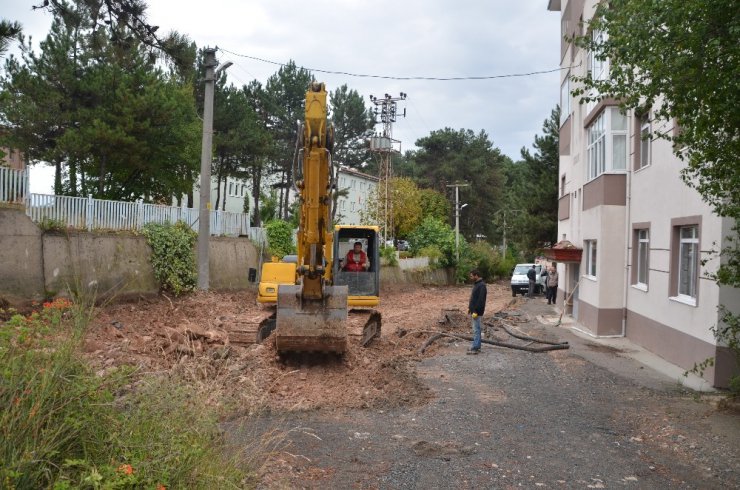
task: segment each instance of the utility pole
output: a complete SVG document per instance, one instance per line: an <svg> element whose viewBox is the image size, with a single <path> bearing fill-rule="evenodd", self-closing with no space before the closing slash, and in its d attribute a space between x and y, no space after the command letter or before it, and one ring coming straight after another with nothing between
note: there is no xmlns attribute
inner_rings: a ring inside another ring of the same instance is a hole
<svg viewBox="0 0 740 490"><path fill-rule="evenodd" d="M459 263L459 224L460 210L468 205L463 203L462 208L459 204L459 188L468 186L470 184L451 184L446 187L454 187L455 189L455 243L456 259L456 263Z"/></svg>
<svg viewBox="0 0 740 490"><path fill-rule="evenodd" d="M375 107L372 111L376 121L383 124L383 130L381 134L376 134L370 138L370 151L380 155L378 205L378 219L383 231L383 246L389 237L388 231L394 228L391 190L392 168L392 153L400 153L401 149L400 141L392 139L392 124L397 120L397 102L406 99L407 93L401 92L399 97L393 97L386 93L384 98L378 98L372 95L368 96ZM405 107L401 116L406 117ZM377 120L380 115L380 121Z"/></svg>
<svg viewBox="0 0 740 490"><path fill-rule="evenodd" d="M211 201L210 203L213 123L213 111L215 84L215 80L219 73L233 64L229 61L216 70L215 69L218 64L215 57L216 49L206 48L204 51L205 81L202 142L200 181L198 244L198 289L205 291L209 290L209 250Z"/></svg>
<svg viewBox="0 0 740 490"><path fill-rule="evenodd" d="M506 236L507 228L506 219L507 209L501 209L493 214L495 215L503 215L503 243L502 248L503 246L502 254L504 259L506 259L507 250L507 240ZM520 209L515 209L513 210L508 210L508 212L513 213L524 212Z"/></svg>

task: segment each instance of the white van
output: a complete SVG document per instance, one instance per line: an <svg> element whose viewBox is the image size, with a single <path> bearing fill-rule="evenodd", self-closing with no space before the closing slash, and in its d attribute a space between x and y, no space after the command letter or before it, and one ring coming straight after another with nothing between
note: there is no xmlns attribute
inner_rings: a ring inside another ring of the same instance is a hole
<svg viewBox="0 0 740 490"><path fill-rule="evenodd" d="M529 285L529 280L527 276L527 273L532 266L531 262L530 263L517 264L512 272L511 285L512 296L515 297L518 293L524 295L528 293ZM546 276L542 276L542 264L535 264L536 280L535 294L538 294L545 290Z"/></svg>

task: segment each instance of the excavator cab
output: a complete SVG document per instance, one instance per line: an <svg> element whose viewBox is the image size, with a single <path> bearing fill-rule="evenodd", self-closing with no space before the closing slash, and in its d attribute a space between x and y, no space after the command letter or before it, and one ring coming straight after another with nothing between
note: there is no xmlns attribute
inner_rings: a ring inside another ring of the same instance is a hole
<svg viewBox="0 0 740 490"><path fill-rule="evenodd" d="M378 226L348 226L336 225L335 230L334 247L333 282L335 286L348 286L348 303L350 307L370 307L377 306L379 302L380 263ZM367 261L367 267L353 267L348 263L353 260L352 255L356 243L361 243L362 258Z"/></svg>

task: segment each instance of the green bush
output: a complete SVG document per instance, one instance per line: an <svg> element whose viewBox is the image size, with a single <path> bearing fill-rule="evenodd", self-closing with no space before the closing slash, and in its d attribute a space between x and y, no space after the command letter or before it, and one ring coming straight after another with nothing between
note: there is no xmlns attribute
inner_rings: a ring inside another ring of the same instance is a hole
<svg viewBox="0 0 740 490"><path fill-rule="evenodd" d="M265 227L268 243L268 251L270 255L281 258L287 255L295 253L295 246L293 241L294 229L289 222L281 220L273 220L266 223Z"/></svg>
<svg viewBox="0 0 740 490"><path fill-rule="evenodd" d="M433 269L442 268L441 262L443 255L440 249L435 245L429 245L419 250L418 251L418 256L425 257L429 258L429 267Z"/></svg>
<svg viewBox="0 0 740 490"><path fill-rule="evenodd" d="M386 261L387 261L388 265L393 266L398 266L398 260L395 252L396 252L394 247L382 246L380 248L380 257Z"/></svg>
<svg viewBox="0 0 740 490"><path fill-rule="evenodd" d="M143 233L152 249L152 264L155 276L162 289L172 291L176 296L195 289L197 279L195 249L197 235L185 222L179 221L173 225L169 223L161 224L149 223L144 226Z"/></svg>
<svg viewBox="0 0 740 490"><path fill-rule="evenodd" d="M249 473L237 462L227 457L214 412L206 402L205 397L178 380L165 378L133 380L130 370L119 369L102 376L94 374L81 356L79 350L92 310L60 300L44 304L43 309L28 316L16 315L0 326L0 429L0 488L52 488L57 489L86 488L234 488L241 487ZM114 393L128 393L116 399Z"/></svg>
<svg viewBox="0 0 740 490"><path fill-rule="evenodd" d="M427 217L422 222L408 237L411 251L416 256L421 256L420 250L430 246L434 246L440 251L442 255L439 260L439 267L448 267L456 265L455 254L455 232L445 223L435 218ZM461 242L464 239L460 236Z"/></svg>
<svg viewBox="0 0 740 490"><path fill-rule="evenodd" d="M39 222L38 226L44 231L51 231L58 232L65 231L67 228L65 222L59 219L45 217Z"/></svg>

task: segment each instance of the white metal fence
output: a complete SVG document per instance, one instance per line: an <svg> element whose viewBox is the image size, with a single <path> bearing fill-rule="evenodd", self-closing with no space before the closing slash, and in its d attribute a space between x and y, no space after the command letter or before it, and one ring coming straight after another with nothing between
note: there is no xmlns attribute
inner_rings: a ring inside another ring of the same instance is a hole
<svg viewBox="0 0 740 490"><path fill-rule="evenodd" d="M29 181L27 172L6 167L0 166L0 202L22 203L24 199L28 194L29 186Z"/></svg>
<svg viewBox="0 0 740 490"><path fill-rule="evenodd" d="M53 222L78 229L95 230L127 230L132 231L141 230L145 224L183 221L197 232L199 213L198 209L173 206L146 204L142 202L125 202L95 199L90 196L86 198L37 194L31 193L26 201L26 213L35 223ZM265 239L262 229L249 226L249 218L248 214L219 211L210 211L210 227L211 235L222 236L246 236L258 243Z"/></svg>
<svg viewBox="0 0 740 490"><path fill-rule="evenodd" d="M123 202L80 197L61 196L30 193L27 172L0 167L0 202L25 203L26 213L37 224L56 224L77 229L94 230L120 230L139 231L148 223L161 223L183 221L197 232L199 213L198 209L173 206L146 204L142 202ZM246 236L259 245L266 241L266 235L263 229L250 226L248 214L220 211L210 211L210 235L223 236Z"/></svg>

